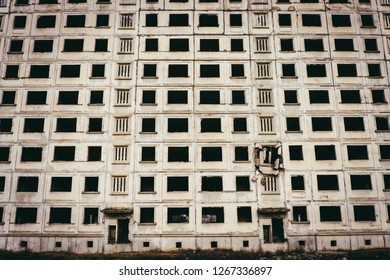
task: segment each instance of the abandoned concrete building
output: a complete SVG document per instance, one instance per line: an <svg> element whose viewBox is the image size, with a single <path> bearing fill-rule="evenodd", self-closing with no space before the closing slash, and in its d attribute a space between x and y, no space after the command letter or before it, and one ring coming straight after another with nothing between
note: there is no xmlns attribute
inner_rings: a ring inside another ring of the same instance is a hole
<svg viewBox="0 0 390 280"><path fill-rule="evenodd" d="M389 105L390 63L390 0L5 0L0 1L0 249L86 253L155 250L230 248L236 250L331 250L369 248L390 248L390 109Z"/></svg>

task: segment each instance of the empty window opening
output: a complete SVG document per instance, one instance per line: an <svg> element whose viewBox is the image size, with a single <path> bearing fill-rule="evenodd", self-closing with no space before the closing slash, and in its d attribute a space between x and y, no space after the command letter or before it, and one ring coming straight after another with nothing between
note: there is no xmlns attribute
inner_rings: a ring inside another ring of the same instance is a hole
<svg viewBox="0 0 390 280"><path fill-rule="evenodd" d="M323 222L340 222L342 221L341 212L340 206L321 206L319 207L320 213L320 221Z"/></svg>
<svg viewBox="0 0 390 280"><path fill-rule="evenodd" d="M144 64L143 75L143 77L150 78L157 77L157 65L155 64Z"/></svg>
<svg viewBox="0 0 390 280"><path fill-rule="evenodd" d="M56 132L76 132L77 122L77 118L57 118L56 127Z"/></svg>
<svg viewBox="0 0 390 280"><path fill-rule="evenodd" d="M36 223L37 213L37 208L28 207L18 208L20 207L16 208L15 224L27 224Z"/></svg>
<svg viewBox="0 0 390 280"><path fill-rule="evenodd" d="M350 15L332 15L332 21L333 27L350 27L351 25Z"/></svg>
<svg viewBox="0 0 390 280"><path fill-rule="evenodd" d="M233 131L236 132L247 132L247 119L245 118L234 118L233 121Z"/></svg>
<svg viewBox="0 0 390 280"><path fill-rule="evenodd" d="M56 20L56 16L54 15L41 15L43 16L38 16L37 21L36 27L39 28L54 28L55 26Z"/></svg>
<svg viewBox="0 0 390 280"><path fill-rule="evenodd" d="M357 77L357 69L356 64L337 64L338 76L341 77Z"/></svg>
<svg viewBox="0 0 390 280"><path fill-rule="evenodd" d="M284 235L284 230L283 219L277 218L273 218L272 221L272 239L271 239L273 243L281 243L286 241Z"/></svg>
<svg viewBox="0 0 390 280"><path fill-rule="evenodd" d="M366 240L365 238L364 243L366 246L371 246L372 242L371 244L371 240L367 239Z"/></svg>
<svg viewBox="0 0 390 280"><path fill-rule="evenodd" d="M189 147L168 147L168 162L189 162Z"/></svg>
<svg viewBox="0 0 390 280"><path fill-rule="evenodd" d="M224 208L222 207L203 207L202 210L202 223L224 223Z"/></svg>
<svg viewBox="0 0 390 280"><path fill-rule="evenodd" d="M286 127L288 132L299 132L300 130L300 122L299 117L287 117L286 120Z"/></svg>
<svg viewBox="0 0 390 280"><path fill-rule="evenodd" d="M50 191L53 192L71 192L72 190L72 177L52 177L51 180L51 184Z"/></svg>
<svg viewBox="0 0 390 280"><path fill-rule="evenodd" d="M354 220L357 221L376 221L375 208L373 205L356 205L352 208L354 208Z"/></svg>
<svg viewBox="0 0 390 280"><path fill-rule="evenodd" d="M208 65L200 65L200 77L207 78L220 77L220 65L216 64L210 64Z"/></svg>
<svg viewBox="0 0 390 280"><path fill-rule="evenodd" d="M305 177L301 175L297 175L295 176L291 176L291 187L293 191L301 191L305 190L304 178Z"/></svg>
<svg viewBox="0 0 390 280"><path fill-rule="evenodd" d="M100 146L89 146L88 148L88 152L87 161L101 161L102 147Z"/></svg>
<svg viewBox="0 0 390 280"><path fill-rule="evenodd" d="M98 16L97 14L96 23L96 27L108 27L109 25L109 15L103 14L105 15L100 14Z"/></svg>
<svg viewBox="0 0 390 280"><path fill-rule="evenodd" d="M363 117L344 117L344 125L345 131L365 131L365 128L364 121Z"/></svg>
<svg viewBox="0 0 390 280"><path fill-rule="evenodd" d="M363 145L356 145L352 146L347 146L348 161L349 160L368 160L368 151L367 146Z"/></svg>
<svg viewBox="0 0 390 280"><path fill-rule="evenodd" d="M104 78L105 76L105 64L94 64L92 65L91 78Z"/></svg>
<svg viewBox="0 0 390 280"><path fill-rule="evenodd" d="M22 150L21 158L21 162L41 162L42 160L42 148L40 147L23 147Z"/></svg>
<svg viewBox="0 0 390 280"><path fill-rule="evenodd" d="M154 90L144 90L142 93L142 104L156 104L156 91Z"/></svg>
<svg viewBox="0 0 390 280"><path fill-rule="evenodd" d="M9 162L10 148L11 147L0 147L0 162Z"/></svg>
<svg viewBox="0 0 390 280"><path fill-rule="evenodd" d="M250 191L250 185L249 176L236 176L235 180L236 184L236 191Z"/></svg>
<svg viewBox="0 0 390 280"><path fill-rule="evenodd" d="M99 177L93 176L87 176L89 177L85 177L84 186L84 192L98 192L99 181Z"/></svg>
<svg viewBox="0 0 390 280"><path fill-rule="evenodd" d="M143 242L143 247L146 248L150 247L150 242Z"/></svg>
<svg viewBox="0 0 390 280"><path fill-rule="evenodd" d="M182 242L177 242L176 241L175 246L177 249L181 249L182 247Z"/></svg>
<svg viewBox="0 0 390 280"><path fill-rule="evenodd" d="M290 144L289 149L290 160L303 160L303 155L302 146L298 145L291 145Z"/></svg>
<svg viewBox="0 0 390 280"><path fill-rule="evenodd" d="M365 28L370 28L375 27L375 24L373 15L365 14L363 15L361 15L361 22L362 26L360 27Z"/></svg>
<svg viewBox="0 0 390 280"><path fill-rule="evenodd" d="M92 105L103 104L103 99L104 91L100 90L92 90L90 93L90 99L89 104Z"/></svg>
<svg viewBox="0 0 390 280"><path fill-rule="evenodd" d="M296 77L295 68L295 64L282 64L282 76L286 78L287 77Z"/></svg>
<svg viewBox="0 0 390 280"><path fill-rule="evenodd" d="M189 180L188 176L182 176L178 177L167 177L167 191L170 192L188 192L189 186Z"/></svg>
<svg viewBox="0 0 390 280"><path fill-rule="evenodd" d="M9 49L8 53L22 53L23 45L23 40L11 40L10 42Z"/></svg>
<svg viewBox="0 0 390 280"><path fill-rule="evenodd" d="M237 207L237 219L239 223L242 222L252 222L252 210L250 206L248 207Z"/></svg>
<svg viewBox="0 0 390 280"><path fill-rule="evenodd" d="M335 50L338 51L353 51L355 50L354 46L354 42L353 39L334 39L335 45Z"/></svg>
<svg viewBox="0 0 390 280"><path fill-rule="evenodd" d="M220 104L220 91L216 90L201 90L199 94L200 96L200 104Z"/></svg>
<svg viewBox="0 0 390 280"><path fill-rule="evenodd" d="M60 77L63 78L76 78L80 77L80 70L81 66L79 65L61 65Z"/></svg>
<svg viewBox="0 0 390 280"><path fill-rule="evenodd" d="M13 25L14 29L24 29L26 25L27 17L25 16L15 16L14 19Z"/></svg>
<svg viewBox="0 0 390 280"><path fill-rule="evenodd" d="M87 241L87 248L93 248L93 243L94 245L93 241Z"/></svg>
<svg viewBox="0 0 390 280"><path fill-rule="evenodd" d="M37 192L38 190L39 177L28 177L22 176L18 178L17 188L17 192Z"/></svg>
<svg viewBox="0 0 390 280"><path fill-rule="evenodd" d="M1 118L0 121L0 133L10 133L12 130L13 119L11 118Z"/></svg>
<svg viewBox="0 0 390 280"><path fill-rule="evenodd" d="M363 174L361 175L350 175L351 185L351 189L354 190L371 190L372 188L371 176L368 174Z"/></svg>
<svg viewBox="0 0 390 280"><path fill-rule="evenodd" d="M86 16L84 15L68 15L66 19L66 27L85 27L85 20Z"/></svg>
<svg viewBox="0 0 390 280"><path fill-rule="evenodd" d="M29 78L49 78L49 74L50 66L48 65L31 65L30 68L30 73Z"/></svg>
<svg viewBox="0 0 390 280"><path fill-rule="evenodd" d="M202 176L201 190L204 191L212 192L217 191L223 191L223 181L222 177L218 176Z"/></svg>
<svg viewBox="0 0 390 280"><path fill-rule="evenodd" d="M178 64L180 65L172 64L170 65L168 65L168 77L188 77L188 65L184 65Z"/></svg>
<svg viewBox="0 0 390 280"><path fill-rule="evenodd" d="M145 19L145 26L148 27L154 27L158 26L158 18L157 14L146 14Z"/></svg>
<svg viewBox="0 0 390 280"><path fill-rule="evenodd" d="M19 244L20 247L23 248L27 248L28 246L28 242L24 240L21 240Z"/></svg>
<svg viewBox="0 0 390 280"><path fill-rule="evenodd" d="M99 222L99 208L91 208L87 207L89 208L84 208L84 215L83 224L98 224Z"/></svg>
<svg viewBox="0 0 390 280"><path fill-rule="evenodd" d="M209 52L218 52L219 50L219 39L200 39L200 51Z"/></svg>
<svg viewBox="0 0 390 280"><path fill-rule="evenodd" d="M156 131L156 119L154 118L142 118L142 132L145 133L155 133Z"/></svg>
<svg viewBox="0 0 390 280"><path fill-rule="evenodd" d="M84 43L84 39L65 39L64 42L64 46L63 51L66 52L81 52L83 51Z"/></svg>
<svg viewBox="0 0 390 280"><path fill-rule="evenodd" d="M287 38L289 39L280 39L280 45L281 51L285 52L294 51L293 39Z"/></svg>
<svg viewBox="0 0 390 280"><path fill-rule="evenodd" d="M94 51L97 52L104 52L108 51L108 39L95 39L95 46Z"/></svg>
<svg viewBox="0 0 390 280"><path fill-rule="evenodd" d="M71 222L71 216L72 208L52 207L51 206L50 211L49 223L53 223L70 224Z"/></svg>
<svg viewBox="0 0 390 280"><path fill-rule="evenodd" d="M201 156L201 161L204 162L222 161L222 147L202 147Z"/></svg>
<svg viewBox="0 0 390 280"><path fill-rule="evenodd" d="M88 132L102 132L102 118L89 118Z"/></svg>
<svg viewBox="0 0 390 280"><path fill-rule="evenodd" d="M4 192L5 186L5 176L0 176L0 192ZM2 220L2 211L1 213L2 208L0 206L0 223Z"/></svg>
<svg viewBox="0 0 390 280"><path fill-rule="evenodd" d="M15 103L16 91L11 91L5 90L1 92L3 93L2 94L0 98L1 99L0 102L1 105L14 105Z"/></svg>
<svg viewBox="0 0 390 280"><path fill-rule="evenodd" d="M78 103L78 101L79 91L59 91L58 102L59 105L77 105Z"/></svg>
<svg viewBox="0 0 390 280"><path fill-rule="evenodd" d="M385 116L380 116L382 117L375 117L376 125L376 130L379 131L388 131L390 130L390 126L389 117Z"/></svg>
<svg viewBox="0 0 390 280"><path fill-rule="evenodd" d="M168 99L167 103L170 104L187 104L188 102L188 91L186 90L168 90Z"/></svg>
<svg viewBox="0 0 390 280"><path fill-rule="evenodd" d="M241 27L242 25L242 15L240 14L230 14L230 26L233 27Z"/></svg>
<svg viewBox="0 0 390 280"><path fill-rule="evenodd" d="M279 26L282 27L291 27L292 22L291 21L291 15L289 14L279 14L278 16L279 22Z"/></svg>
<svg viewBox="0 0 390 280"><path fill-rule="evenodd" d="M368 73L369 77L382 77L380 64L367 64L368 69Z"/></svg>
<svg viewBox="0 0 390 280"><path fill-rule="evenodd" d="M323 39L304 39L304 41L305 51L316 52L320 52L324 51Z"/></svg>
<svg viewBox="0 0 390 280"><path fill-rule="evenodd" d="M365 48L365 52L377 52L379 51L378 48L377 40L375 39L364 39Z"/></svg>
<svg viewBox="0 0 390 280"><path fill-rule="evenodd" d="M155 147L142 147L141 161L152 162L156 161L155 160Z"/></svg>
<svg viewBox="0 0 390 280"><path fill-rule="evenodd" d="M169 17L169 26L189 26L189 19L188 14L170 14Z"/></svg>
<svg viewBox="0 0 390 280"><path fill-rule="evenodd" d="M371 90L372 100L373 103L376 104L383 104L387 103L384 90L382 89L378 90Z"/></svg>
<svg viewBox="0 0 390 280"><path fill-rule="evenodd" d="M326 77L326 66L323 64L308 64L307 66L306 64L307 76L308 77Z"/></svg>
<svg viewBox="0 0 390 280"><path fill-rule="evenodd" d="M213 248L218 248L218 242L216 241L211 241L210 243L210 247Z"/></svg>
<svg viewBox="0 0 390 280"><path fill-rule="evenodd" d="M202 14L200 15L199 16L199 26L202 27L217 27L219 26L218 19L218 15L214 14Z"/></svg>
<svg viewBox="0 0 390 280"><path fill-rule="evenodd" d="M167 211L168 219L168 223L189 223L189 208L168 208Z"/></svg>
<svg viewBox="0 0 390 280"><path fill-rule="evenodd" d="M74 161L75 157L75 147L73 146L55 146L54 149L54 156L53 160L56 161Z"/></svg>
<svg viewBox="0 0 390 280"><path fill-rule="evenodd" d="M304 240L299 240L298 243L298 245L302 247L306 245L306 241Z"/></svg>
<svg viewBox="0 0 390 280"><path fill-rule="evenodd" d="M335 240L331 240L330 243L331 247L336 247L337 245L337 241Z"/></svg>
<svg viewBox="0 0 390 280"><path fill-rule="evenodd" d="M53 51L53 40L34 40L33 52L38 52L42 53L51 52Z"/></svg>
<svg viewBox="0 0 390 280"><path fill-rule="evenodd" d="M244 66L243 64L232 64L231 67L231 76L234 77L245 77L245 73Z"/></svg>
<svg viewBox="0 0 390 280"><path fill-rule="evenodd" d="M308 220L307 215L307 211L306 206L294 206L292 207L293 217L293 221L296 222L307 222Z"/></svg>
<svg viewBox="0 0 390 280"><path fill-rule="evenodd" d="M302 14L302 24L303 26L320 27L321 25L321 16L318 14Z"/></svg>
<svg viewBox="0 0 390 280"><path fill-rule="evenodd" d="M336 155L335 146L333 145L319 145L314 147L315 151L315 159L318 160L336 160Z"/></svg>
<svg viewBox="0 0 390 280"><path fill-rule="evenodd" d="M174 51L172 52L181 51L189 51L189 39L170 39L169 42L169 51Z"/></svg>
<svg viewBox="0 0 390 280"><path fill-rule="evenodd" d="M237 161L249 161L248 151L248 147L244 146L242 147L235 147L235 156L234 160Z"/></svg>
<svg viewBox="0 0 390 280"><path fill-rule="evenodd" d="M16 79L18 78L19 70L19 65L6 65L6 70L4 78L7 79Z"/></svg>
<svg viewBox="0 0 390 280"><path fill-rule="evenodd" d="M361 103L360 91L358 90L340 90L341 99L341 103L347 103L345 104L354 103Z"/></svg>
<svg viewBox="0 0 390 280"><path fill-rule="evenodd" d="M248 248L249 246L249 241L247 240L243 240L243 245L241 245L245 248Z"/></svg>
<svg viewBox="0 0 390 280"><path fill-rule="evenodd" d="M312 124L312 130L315 131L332 131L332 119L329 117L313 117L311 118Z"/></svg>
<svg viewBox="0 0 390 280"><path fill-rule="evenodd" d="M284 100L286 104L298 104L298 101L297 90L284 90Z"/></svg>
<svg viewBox="0 0 390 280"><path fill-rule="evenodd" d="M246 104L245 95L245 91L243 90L232 90L232 104Z"/></svg>
<svg viewBox="0 0 390 280"><path fill-rule="evenodd" d="M56 241L55 244L55 248L61 248L62 246L62 242L58 241Z"/></svg>
<svg viewBox="0 0 390 280"><path fill-rule="evenodd" d="M317 184L318 190L322 191L329 190L339 190L338 176L336 175L317 175Z"/></svg>
<svg viewBox="0 0 390 280"><path fill-rule="evenodd" d="M201 119L201 131L202 133L213 132L221 132L221 119L219 118L209 118L205 119Z"/></svg>
<svg viewBox="0 0 390 280"><path fill-rule="evenodd" d="M240 52L244 51L243 43L243 39L232 39L230 40L231 44L231 51L242 51Z"/></svg>
<svg viewBox="0 0 390 280"><path fill-rule="evenodd" d="M144 176L140 177L140 192L154 192L154 184L155 180L154 177L150 176Z"/></svg>
<svg viewBox="0 0 390 280"><path fill-rule="evenodd" d="M188 132L188 119L186 118L168 118L168 132L174 133L187 132Z"/></svg>
<svg viewBox="0 0 390 280"><path fill-rule="evenodd" d="M154 208L149 207L147 208L140 208L140 223L154 223Z"/></svg>

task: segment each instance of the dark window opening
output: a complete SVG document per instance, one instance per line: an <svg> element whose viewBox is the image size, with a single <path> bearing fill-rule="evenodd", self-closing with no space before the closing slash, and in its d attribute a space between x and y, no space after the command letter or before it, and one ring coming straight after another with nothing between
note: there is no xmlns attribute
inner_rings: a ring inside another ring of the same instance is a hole
<svg viewBox="0 0 390 280"><path fill-rule="evenodd" d="M315 151L315 159L318 160L336 160L336 156L335 147L334 145L319 145L314 147Z"/></svg>
<svg viewBox="0 0 390 280"><path fill-rule="evenodd" d="M306 51L320 51L320 52L324 51L323 40L324 39L304 39L305 52Z"/></svg>
<svg viewBox="0 0 390 280"><path fill-rule="evenodd" d="M14 105L15 103L16 91L3 91L0 103L2 105Z"/></svg>
<svg viewBox="0 0 390 280"><path fill-rule="evenodd" d="M295 90L284 90L284 99L286 104L298 104L298 100L297 91Z"/></svg>
<svg viewBox="0 0 390 280"><path fill-rule="evenodd" d="M52 177L51 180L51 186L50 191L53 192L71 192L72 190L72 177Z"/></svg>
<svg viewBox="0 0 390 280"><path fill-rule="evenodd" d="M154 223L154 208L140 208L140 223Z"/></svg>
<svg viewBox="0 0 390 280"><path fill-rule="evenodd" d="M118 230L117 235L117 239L116 243L121 244L125 244L130 243L129 238L129 219L118 219L117 222Z"/></svg>
<svg viewBox="0 0 390 280"><path fill-rule="evenodd" d="M381 69L380 64L369 64L367 65L368 69L368 73L369 77L381 77L382 75L381 73Z"/></svg>
<svg viewBox="0 0 390 280"><path fill-rule="evenodd" d="M237 218L238 222L252 222L252 211L251 207L237 207Z"/></svg>
<svg viewBox="0 0 390 280"><path fill-rule="evenodd" d="M66 27L85 27L85 15L68 15L66 21Z"/></svg>
<svg viewBox="0 0 390 280"><path fill-rule="evenodd" d="M187 104L188 102L188 92L185 90L168 90L168 104Z"/></svg>
<svg viewBox="0 0 390 280"><path fill-rule="evenodd" d="M37 21L36 27L39 28L54 28L56 23L56 16L54 15L45 15L47 16L41 15L43 16L38 16Z"/></svg>
<svg viewBox="0 0 390 280"><path fill-rule="evenodd" d="M42 160L42 148L40 147L23 147L22 150L21 158L21 162L41 162Z"/></svg>
<svg viewBox="0 0 390 280"><path fill-rule="evenodd" d="M57 118L56 127L56 132L76 132L77 118Z"/></svg>
<svg viewBox="0 0 390 280"><path fill-rule="evenodd" d="M24 29L26 25L26 23L27 17L25 16L15 16L13 25L14 29Z"/></svg>
<svg viewBox="0 0 390 280"><path fill-rule="evenodd" d="M17 192L37 192L38 190L39 177L28 177L22 176L18 178L17 188Z"/></svg>
<svg viewBox="0 0 390 280"><path fill-rule="evenodd" d="M4 192L5 186L5 176L0 176L0 192ZM0 223L2 220L1 221L2 216L2 213L0 213ZM0 209L1 211L1 207Z"/></svg>
<svg viewBox="0 0 390 280"><path fill-rule="evenodd" d="M215 191L223 191L223 181L222 177L218 176L202 176L201 190L204 191L212 192Z"/></svg>
<svg viewBox="0 0 390 280"><path fill-rule="evenodd" d="M243 39L233 39L229 40L231 41L231 51L244 51L243 43Z"/></svg>
<svg viewBox="0 0 390 280"><path fill-rule="evenodd" d="M338 76L341 77L357 77L357 69L356 64L337 64Z"/></svg>
<svg viewBox="0 0 390 280"><path fill-rule="evenodd" d="M307 211L306 206L294 206L292 207L293 217L293 221L298 222L304 222L308 221L307 216Z"/></svg>
<svg viewBox="0 0 390 280"><path fill-rule="evenodd" d="M233 27L241 27L242 25L242 15L240 14L230 14L230 26Z"/></svg>
<svg viewBox="0 0 390 280"><path fill-rule="evenodd" d="M95 47L94 51L97 52L104 52L108 51L108 39L95 39Z"/></svg>
<svg viewBox="0 0 390 280"><path fill-rule="evenodd" d="M189 223L189 208L168 208L167 211L168 219L168 223Z"/></svg>
<svg viewBox="0 0 390 280"><path fill-rule="evenodd" d="M203 162L207 162L222 161L222 148L220 147L202 147L201 156L201 161Z"/></svg>
<svg viewBox="0 0 390 280"><path fill-rule="evenodd" d="M144 90L142 93L142 104L156 104L156 91L154 90Z"/></svg>
<svg viewBox="0 0 390 280"><path fill-rule="evenodd" d="M33 52L38 52L43 53L48 52L52 52L53 48L53 40L34 40L34 43Z"/></svg>
<svg viewBox="0 0 390 280"><path fill-rule="evenodd" d="M218 248L218 242L216 241L211 241L210 243L210 247L213 248Z"/></svg>
<svg viewBox="0 0 390 280"><path fill-rule="evenodd" d="M84 43L84 39L65 39L64 42L64 46L63 51L66 52L82 52L83 50Z"/></svg>
<svg viewBox="0 0 390 280"><path fill-rule="evenodd" d="M379 90L371 90L372 100L373 103L382 104L388 103L387 102L385 97L385 93L383 89Z"/></svg>
<svg viewBox="0 0 390 280"><path fill-rule="evenodd" d="M302 25L305 26L309 26L320 27L321 25L321 19L320 15L316 14L302 14Z"/></svg>
<svg viewBox="0 0 390 280"><path fill-rule="evenodd" d="M155 64L144 64L143 75L143 77L156 77L157 73L157 65Z"/></svg>
<svg viewBox="0 0 390 280"><path fill-rule="evenodd" d="M281 51L286 51L286 52L290 51L294 51L293 40L294 39L280 39Z"/></svg>
<svg viewBox="0 0 390 280"><path fill-rule="evenodd" d="M96 22L96 27L108 27L109 25L109 15L97 15Z"/></svg>
<svg viewBox="0 0 390 280"><path fill-rule="evenodd" d="M354 42L353 39L334 39L335 45L335 50L338 51L353 51L355 50L354 46Z"/></svg>
<svg viewBox="0 0 390 280"><path fill-rule="evenodd" d="M290 160L303 160L303 155L302 146L298 145L291 145L290 144L289 149Z"/></svg>
<svg viewBox="0 0 390 280"><path fill-rule="evenodd" d="M233 64L232 63L231 68L232 77L245 77L244 69L244 65L242 64Z"/></svg>
<svg viewBox="0 0 390 280"><path fill-rule="evenodd" d="M84 188L84 192L98 192L99 178L100 177L85 177Z"/></svg>
<svg viewBox="0 0 390 280"><path fill-rule="evenodd" d="M365 52L376 52L380 51L378 49L377 40L375 39L364 39L365 48Z"/></svg>
<svg viewBox="0 0 390 280"><path fill-rule="evenodd" d="M232 104L246 104L245 95L245 91L243 90L232 90Z"/></svg>
<svg viewBox="0 0 390 280"><path fill-rule="evenodd" d="M236 191L250 191L250 180L249 176L238 176L235 178L236 186Z"/></svg>
<svg viewBox="0 0 390 280"><path fill-rule="evenodd" d="M224 223L224 208L222 207L203 207L202 210L202 223Z"/></svg>
<svg viewBox="0 0 390 280"><path fill-rule="evenodd" d="M220 77L220 68L218 64L216 65L208 64L210 65L200 65L200 77L206 78L219 77Z"/></svg>
<svg viewBox="0 0 390 280"><path fill-rule="evenodd" d="M30 69L30 73L29 77L32 78L49 78L49 74L50 66L48 65L31 65Z"/></svg>
<svg viewBox="0 0 390 280"><path fill-rule="evenodd" d="M341 212L340 206L321 206L319 207L320 213L320 221L323 222L335 222L342 221Z"/></svg>
<svg viewBox="0 0 390 280"><path fill-rule="evenodd" d="M362 27L365 28L375 27L375 25L373 15L361 15L361 17Z"/></svg>
<svg viewBox="0 0 390 280"><path fill-rule="evenodd" d="M75 78L80 77L80 70L81 66L79 65L61 65L61 69L60 76L62 78Z"/></svg>
<svg viewBox="0 0 390 280"><path fill-rule="evenodd" d="M87 161L101 161L102 147L100 146L89 146L88 148L88 152Z"/></svg>
<svg viewBox="0 0 390 280"><path fill-rule="evenodd" d="M338 176L336 175L317 175L317 181L318 189L319 191L332 190L339 190Z"/></svg>
<svg viewBox="0 0 390 280"><path fill-rule="evenodd" d="M23 40L11 40L10 43L9 49L9 53L22 53L23 44Z"/></svg>
<svg viewBox="0 0 390 280"><path fill-rule="evenodd" d="M220 104L220 92L217 90L201 90L200 93L200 104Z"/></svg>
<svg viewBox="0 0 390 280"><path fill-rule="evenodd" d="M364 175L350 175L351 185L351 189L354 190L371 190L372 188L371 176L366 174L362 174Z"/></svg>
<svg viewBox="0 0 390 280"><path fill-rule="evenodd" d="M74 161L75 157L75 147L73 146L56 146L54 149L54 156L53 160L56 161Z"/></svg>
<svg viewBox="0 0 390 280"><path fill-rule="evenodd" d="M15 224L27 224L36 223L37 213L37 208L27 207L23 207L25 208L16 208Z"/></svg>
<svg viewBox="0 0 390 280"><path fill-rule="evenodd" d="M188 119L186 118L168 118L168 132L174 133L175 132L188 132Z"/></svg>
<svg viewBox="0 0 390 280"><path fill-rule="evenodd" d="M96 64L92 65L92 70L91 77L94 78L104 78L105 74L105 64Z"/></svg>
<svg viewBox="0 0 390 280"><path fill-rule="evenodd" d="M99 222L99 209L97 208L91 208L87 207L89 208L84 208L84 215L83 224L98 224Z"/></svg>
<svg viewBox="0 0 390 280"><path fill-rule="evenodd" d="M291 20L291 15L289 14L279 14L278 16L279 22L279 26L282 27L290 27L292 23Z"/></svg>
<svg viewBox="0 0 390 280"><path fill-rule="evenodd" d="M361 103L360 91L358 90L340 90L341 100L342 103L348 103L346 104L353 103Z"/></svg>
<svg viewBox="0 0 390 280"><path fill-rule="evenodd" d="M142 147L141 161L150 161L154 162L155 160L155 147Z"/></svg>
<svg viewBox="0 0 390 280"><path fill-rule="evenodd" d="M156 125L155 118L142 118L142 132L147 133L152 133L156 132L155 127L156 129L155 123Z"/></svg>
<svg viewBox="0 0 390 280"><path fill-rule="evenodd" d="M189 21L188 14L170 14L169 17L169 26L189 26Z"/></svg>
<svg viewBox="0 0 390 280"><path fill-rule="evenodd" d="M70 224L71 222L71 213L72 209L71 208L67 208L53 207L51 209L50 207L50 212L49 223L53 223Z"/></svg>
<svg viewBox="0 0 390 280"><path fill-rule="evenodd" d="M367 146L361 145L359 146L347 146L348 160L368 160L368 151Z"/></svg>
<svg viewBox="0 0 390 280"><path fill-rule="evenodd" d="M325 64L308 64L307 66L306 64L307 76L308 77L326 77L326 68Z"/></svg>
<svg viewBox="0 0 390 280"><path fill-rule="evenodd" d="M182 176L180 177L167 177L167 191L170 192L177 192L175 191L182 192L188 192L189 186L189 178L186 176Z"/></svg>
<svg viewBox="0 0 390 280"><path fill-rule="evenodd" d="M312 130L315 131L332 131L332 119L329 117L313 117L311 118L312 124Z"/></svg>
<svg viewBox="0 0 390 280"><path fill-rule="evenodd" d="M379 131L386 131L390 130L390 128L389 117L377 117L375 118L376 124L376 130Z"/></svg>
<svg viewBox="0 0 390 280"><path fill-rule="evenodd" d="M154 27L158 26L158 19L157 14L146 14L145 21L145 26L148 27Z"/></svg>
<svg viewBox="0 0 390 280"><path fill-rule="evenodd" d="M87 248L93 248L93 241L87 241Z"/></svg>
<svg viewBox="0 0 390 280"><path fill-rule="evenodd" d="M170 39L169 42L169 50L172 51L189 51L189 39Z"/></svg>
<svg viewBox="0 0 390 280"><path fill-rule="evenodd" d="M235 156L234 160L237 161L247 161L249 160L248 153L248 147L235 147Z"/></svg>
<svg viewBox="0 0 390 280"><path fill-rule="evenodd" d="M215 52L219 51L219 39L200 39L200 51L209 52Z"/></svg>
<svg viewBox="0 0 390 280"><path fill-rule="evenodd" d="M282 64L282 76L285 77L294 77L296 76L295 69L295 64Z"/></svg>
<svg viewBox="0 0 390 280"><path fill-rule="evenodd" d="M358 205L354 206L354 220L357 221L376 221L375 208L373 205Z"/></svg>
<svg viewBox="0 0 390 280"><path fill-rule="evenodd" d="M10 147L0 147L0 162L8 162L9 160Z"/></svg>
<svg viewBox="0 0 390 280"><path fill-rule="evenodd" d="M77 105L78 103L78 101L79 91L59 91L58 104L61 105Z"/></svg>
<svg viewBox="0 0 390 280"><path fill-rule="evenodd" d="M11 118L0 118L0 133L10 133L12 130L13 119Z"/></svg>
<svg viewBox="0 0 390 280"><path fill-rule="evenodd" d="M349 27L351 26L351 22L350 17L349 15L332 15L332 21L333 27Z"/></svg>
<svg viewBox="0 0 390 280"><path fill-rule="evenodd" d="M380 159L389 160L390 158L390 145L381 145L379 146L380 150Z"/></svg>
<svg viewBox="0 0 390 280"><path fill-rule="evenodd" d="M291 176L291 187L293 191L305 190L304 177L305 176L299 175L295 176Z"/></svg>
<svg viewBox="0 0 390 280"><path fill-rule="evenodd" d="M281 243L286 241L284 236L284 232L283 219L277 218L273 218L272 221L272 242L275 243Z"/></svg>
<svg viewBox="0 0 390 280"><path fill-rule="evenodd" d="M158 51L158 39L154 38L149 38L145 39L145 51Z"/></svg>
<svg viewBox="0 0 390 280"><path fill-rule="evenodd" d="M28 91L27 96L26 104L29 105L42 105L46 104L47 91Z"/></svg>
<svg viewBox="0 0 390 280"><path fill-rule="evenodd" d="M247 119L245 118L234 118L233 121L233 131L236 132L247 132Z"/></svg>
<svg viewBox="0 0 390 280"><path fill-rule="evenodd" d="M19 65L6 65L6 69L4 78L9 79L14 79L18 78L19 69Z"/></svg>
<svg viewBox="0 0 390 280"><path fill-rule="evenodd" d="M90 92L90 99L89 103L92 105L101 104L103 104L103 97L104 91L100 90L94 90Z"/></svg>
<svg viewBox="0 0 390 280"><path fill-rule="evenodd" d="M300 122L299 117L289 117L287 118L286 119L286 123L287 131L292 132L296 132L300 131Z"/></svg>
<svg viewBox="0 0 390 280"><path fill-rule="evenodd" d="M202 14L200 15L199 16L199 26L202 27L217 27L219 26L218 19L218 15L214 14Z"/></svg>
<svg viewBox="0 0 390 280"><path fill-rule="evenodd" d="M39 133L44 132L44 123L45 119L41 118L29 118L24 120L24 125L23 132L28 133Z"/></svg>
<svg viewBox="0 0 390 280"><path fill-rule="evenodd" d="M344 117L344 125L345 131L365 131L364 121L363 117Z"/></svg>
<svg viewBox="0 0 390 280"><path fill-rule="evenodd" d="M168 147L168 162L189 162L189 148L187 147Z"/></svg>
<svg viewBox="0 0 390 280"><path fill-rule="evenodd" d="M201 132L221 132L221 119L219 118L209 118L205 119L201 119Z"/></svg>
<svg viewBox="0 0 390 280"><path fill-rule="evenodd" d="M154 177L140 177L140 192L154 192L154 181L155 181Z"/></svg>
<svg viewBox="0 0 390 280"><path fill-rule="evenodd" d="M178 65L174 64L168 66L168 77L188 77L188 65Z"/></svg>

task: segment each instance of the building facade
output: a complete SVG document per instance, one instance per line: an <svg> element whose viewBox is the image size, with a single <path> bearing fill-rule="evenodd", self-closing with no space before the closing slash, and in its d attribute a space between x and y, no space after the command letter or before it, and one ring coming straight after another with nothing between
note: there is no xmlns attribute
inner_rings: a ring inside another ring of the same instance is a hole
<svg viewBox="0 0 390 280"><path fill-rule="evenodd" d="M390 247L390 131L389 114L390 0L384 0L91 0L0 0L0 249L87 253L153 250L229 248L236 250L330 250Z"/></svg>

